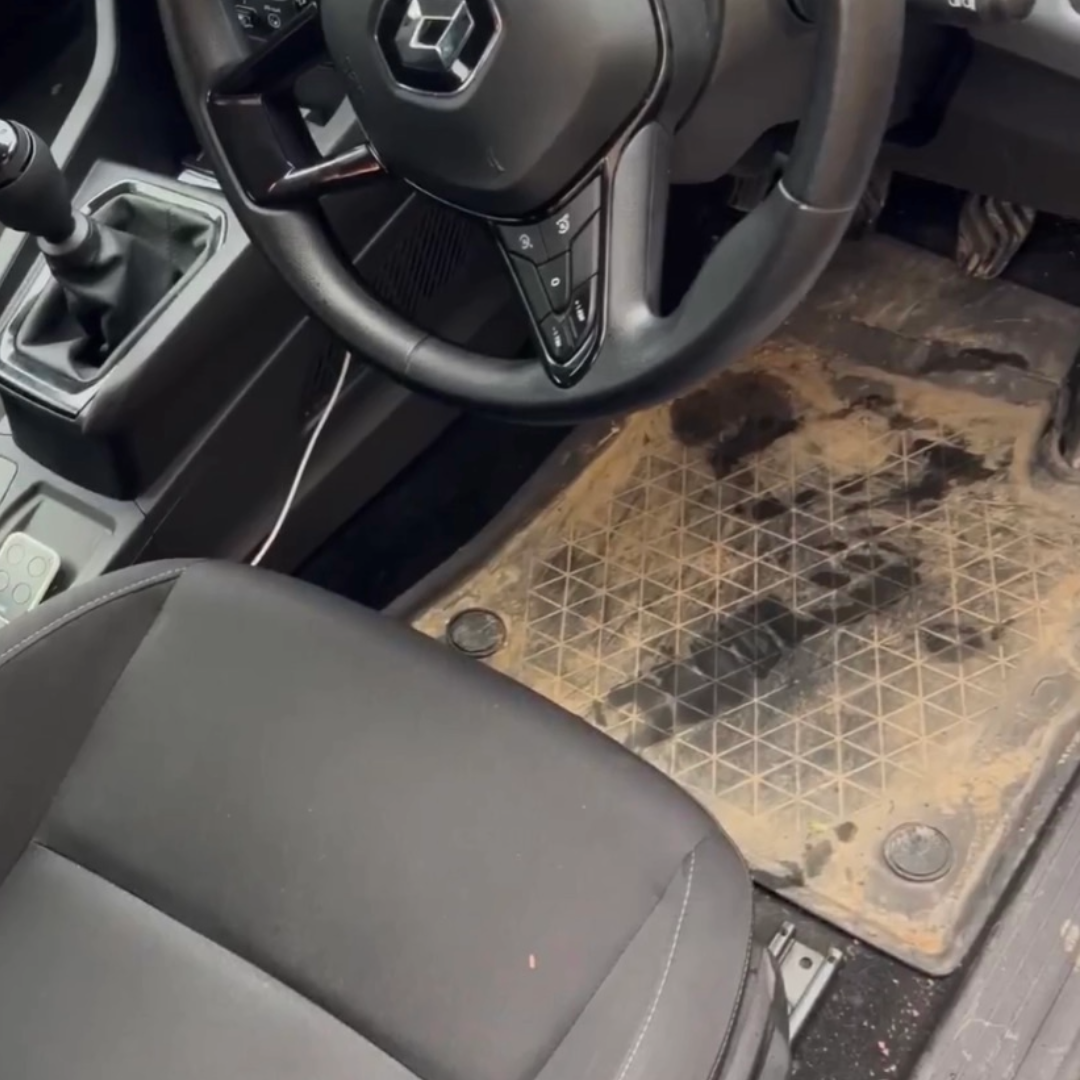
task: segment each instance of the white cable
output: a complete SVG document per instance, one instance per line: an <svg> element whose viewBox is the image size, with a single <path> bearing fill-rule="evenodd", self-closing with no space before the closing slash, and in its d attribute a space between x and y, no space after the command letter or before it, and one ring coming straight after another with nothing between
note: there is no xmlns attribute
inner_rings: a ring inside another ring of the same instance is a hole
<svg viewBox="0 0 1080 1080"><path fill-rule="evenodd" d="M351 352L346 352L336 384L311 436L296 473L293 482L277 519L270 533L257 553L251 560L251 566L259 566L276 540L293 506L305 473L317 443L328 420L339 399L347 377L352 357Z"/></svg>

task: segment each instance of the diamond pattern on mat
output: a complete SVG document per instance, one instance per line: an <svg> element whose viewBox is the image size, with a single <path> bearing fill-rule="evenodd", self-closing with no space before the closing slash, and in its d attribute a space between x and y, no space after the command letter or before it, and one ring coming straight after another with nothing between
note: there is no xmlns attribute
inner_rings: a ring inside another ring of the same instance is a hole
<svg viewBox="0 0 1080 1080"><path fill-rule="evenodd" d="M867 424L865 459L876 464L860 474L783 441L718 478L703 451L671 442L651 445L624 487L570 526L558 545L534 558L529 569L523 666L520 676L638 752L725 814L725 808L794 831L843 822L888 800L894 786L924 777L936 757L976 730L1024 656L1041 640L1048 588L1075 558L1070 546L1038 535L1021 509L1009 503L991 468L939 425L919 421L898 432Z"/></svg>

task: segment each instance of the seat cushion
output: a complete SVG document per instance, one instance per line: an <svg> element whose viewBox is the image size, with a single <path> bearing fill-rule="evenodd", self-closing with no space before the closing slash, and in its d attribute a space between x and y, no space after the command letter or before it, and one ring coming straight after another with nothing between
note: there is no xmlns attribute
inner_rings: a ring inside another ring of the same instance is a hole
<svg viewBox="0 0 1080 1080"><path fill-rule="evenodd" d="M63 1080L66 1058L79 1080L252 1074L262 1078L411 1073L429 1080L519 1080L570 1075L626 1080L663 1070L685 1080L712 1080L739 1002L750 948L750 884L742 861L708 815L673 785L610 741L516 685L369 612L288 579L223 564L144 568L10 627L0 645L0 759L34 761L11 821L34 820L0 889L0 1047L19 1045L20 1078ZM50 717L42 719L27 671L54 671ZM0 858L15 846L19 829L0 827ZM158 1049L170 1059L169 1072L148 1058ZM249 1045L263 1025L267 1042L257 1053Z"/></svg>

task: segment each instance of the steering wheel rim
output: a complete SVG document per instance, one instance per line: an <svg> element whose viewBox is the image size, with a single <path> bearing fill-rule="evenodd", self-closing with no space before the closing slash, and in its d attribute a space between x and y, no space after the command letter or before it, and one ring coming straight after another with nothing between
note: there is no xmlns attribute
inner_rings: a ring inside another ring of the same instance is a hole
<svg viewBox="0 0 1080 1080"><path fill-rule="evenodd" d="M905 17L905 0L817 0L817 56L809 102L783 177L766 199L719 242L677 310L661 318L657 304L665 232L671 135L685 108L686 92L672 93L672 23L660 5L684 0L650 0L655 6L659 64L642 108L556 202L564 208L591 183L600 185L600 253L592 345L579 348L571 364L555 363L542 346L543 362L487 357L441 341L403 319L365 291L327 226L317 202L322 195L362 185L385 173L374 146L361 146L327 162L318 158L300 121L285 125L279 90L322 41L315 8L254 56L219 0L158 0L170 53L189 113L227 194L249 234L313 313L362 356L393 378L418 391L507 417L532 422L572 422L631 410L665 400L716 372L769 335L812 286L835 251L858 204L886 129L897 78Z"/></svg>

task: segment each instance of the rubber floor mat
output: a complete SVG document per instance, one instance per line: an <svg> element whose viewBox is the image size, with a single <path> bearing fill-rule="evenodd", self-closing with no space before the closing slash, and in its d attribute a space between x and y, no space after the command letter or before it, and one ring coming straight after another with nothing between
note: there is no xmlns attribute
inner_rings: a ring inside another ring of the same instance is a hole
<svg viewBox="0 0 1080 1080"><path fill-rule="evenodd" d="M790 341L774 341L751 359L681 402L633 418L571 487L475 575L416 622L421 630L442 638L453 615L472 607L494 612L507 624L506 645L487 662L564 706L668 773L712 812L744 852L760 883L931 974L953 970L983 925L1070 775L1077 757L1080 576L1071 521L1025 478L1044 412L869 369Z"/></svg>

